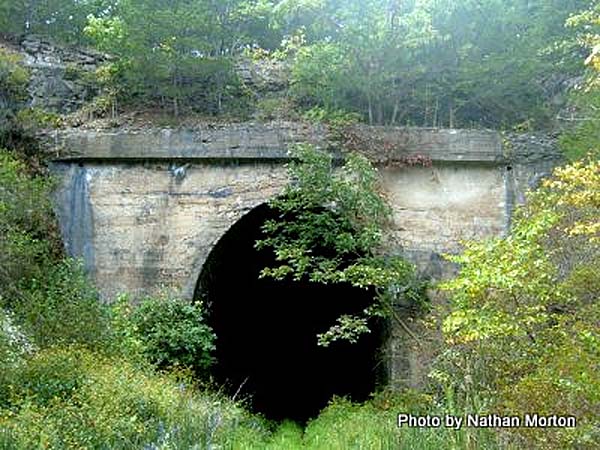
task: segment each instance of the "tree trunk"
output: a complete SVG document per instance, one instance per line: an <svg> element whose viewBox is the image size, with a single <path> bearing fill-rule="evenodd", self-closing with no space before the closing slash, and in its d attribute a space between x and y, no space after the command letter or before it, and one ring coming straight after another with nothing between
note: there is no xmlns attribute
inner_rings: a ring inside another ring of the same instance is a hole
<svg viewBox="0 0 600 450"><path fill-rule="evenodd" d="M394 126L396 122L397 117L399 108L399 103L400 101L398 97L397 96L396 101L395 101L391 119L389 124L390 126Z"/></svg>
<svg viewBox="0 0 600 450"><path fill-rule="evenodd" d="M175 73L173 76L173 86L174 90L173 95L173 108L174 116L177 117L179 116L179 111L178 92L178 88L177 77Z"/></svg>

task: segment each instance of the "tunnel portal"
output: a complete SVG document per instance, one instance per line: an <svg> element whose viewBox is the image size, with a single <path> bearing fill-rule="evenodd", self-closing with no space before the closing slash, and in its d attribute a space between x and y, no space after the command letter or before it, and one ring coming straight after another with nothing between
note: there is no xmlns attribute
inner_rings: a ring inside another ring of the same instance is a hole
<svg viewBox="0 0 600 450"><path fill-rule="evenodd" d="M249 399L252 410L274 420L290 419L302 422L316 416L333 396L345 396L355 401L364 401L382 380L383 368L379 363L383 337L383 323L372 323L372 333L363 335L357 343L335 342L326 348L318 346L316 335L327 330L341 314L362 311L372 297L371 292L346 285L326 285L307 282L277 281L270 279L259 279L260 270L275 263L272 249L258 250L254 248L255 241L262 237L261 226L265 220L276 216L272 209L264 204L253 209L234 225L219 241L206 261L196 289L196 298L202 298L207 307L209 323L217 335L217 362L213 375L218 383L224 385L231 395L235 393Z"/></svg>

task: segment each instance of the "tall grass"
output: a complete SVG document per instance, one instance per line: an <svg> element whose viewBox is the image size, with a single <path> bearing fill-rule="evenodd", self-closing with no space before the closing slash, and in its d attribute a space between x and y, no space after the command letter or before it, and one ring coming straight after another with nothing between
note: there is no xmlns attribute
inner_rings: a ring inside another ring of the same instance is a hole
<svg viewBox="0 0 600 450"><path fill-rule="evenodd" d="M281 423L273 432L252 435L238 434L230 444L232 449L247 450L271 449L348 450L427 450L492 449L502 448L494 430L466 428L455 430L444 428L399 428L397 424L397 416L399 412L428 413L441 416L452 407L445 404L436 406L425 395L411 394L406 395L380 396L362 404L356 404L344 399L335 399L314 419L303 429L297 424L289 422ZM453 414L462 415L456 408Z"/></svg>

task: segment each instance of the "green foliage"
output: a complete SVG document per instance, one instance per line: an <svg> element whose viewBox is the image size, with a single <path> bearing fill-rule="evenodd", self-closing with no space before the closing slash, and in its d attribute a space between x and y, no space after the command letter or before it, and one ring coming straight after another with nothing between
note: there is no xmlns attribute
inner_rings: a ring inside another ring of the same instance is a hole
<svg viewBox="0 0 600 450"><path fill-rule="evenodd" d="M77 261L66 260L54 264L46 263L44 268L45 272L42 278L33 277L21 286L22 298L7 298L7 305L13 313L25 332L39 347L47 347L55 345L79 344L94 348L103 348L108 345L110 337L109 325L110 321L109 311L99 300L96 292L87 278L81 265Z"/></svg>
<svg viewBox="0 0 600 450"><path fill-rule="evenodd" d="M15 323L13 315L8 311L0 307L0 372L15 366L21 361L23 357L35 350L30 340Z"/></svg>
<svg viewBox="0 0 600 450"><path fill-rule="evenodd" d="M511 128L526 123L535 128L547 126L560 105L553 105L557 88L552 80L580 72L573 36L577 36L593 50L597 5L583 0L484 0L425 0L406 2L395 0L318 0L229 0L217 2L206 0L120 0L20 2L0 1L0 10L15 19L0 25L7 31L22 32L28 22L29 31L50 35L62 41L93 44L100 50L114 54L115 82L111 88L111 114L116 114L117 103L133 102L137 106L160 107L177 115L188 112L246 115L250 95L232 70L235 57L248 52L291 63L291 96L302 111L317 107L330 111L342 110L356 114L373 124L467 127L472 126ZM569 21L585 30L563 27L568 16L584 10ZM588 62L593 66L593 53Z"/></svg>
<svg viewBox="0 0 600 450"><path fill-rule="evenodd" d="M559 147L568 161L576 161L588 155L592 155L593 157L600 158L600 128L597 121L600 117L597 118L593 115L586 120L581 124L571 128L562 133L559 138Z"/></svg>
<svg viewBox="0 0 600 450"><path fill-rule="evenodd" d="M444 317L443 328L447 346L440 357L435 377L455 391L460 402L470 408L477 404L483 405L484 410L522 416L526 413L573 415L578 419L577 429L556 429L542 432L534 429L510 430L510 439L522 447L555 448L579 447L594 448L600 443L600 436L596 426L600 412L597 406L600 390L594 375L600 366L599 286L596 281L600 249L598 234L600 230L600 167L597 161L575 163L556 170L552 179L545 181L542 189L529 196L528 204L518 211L509 237L467 243L465 252L450 259L461 264L460 275L441 286L451 294L450 312Z"/></svg>
<svg viewBox="0 0 600 450"><path fill-rule="evenodd" d="M91 14L99 14L115 6L118 2L111 0L88 0L80 1L58 0L30 1L18 0L0 0L0 31L17 34L32 33L50 36L61 41L73 44L81 44L86 42L85 37L82 32L87 20L87 16Z"/></svg>
<svg viewBox="0 0 600 450"><path fill-rule="evenodd" d="M7 31L21 31L25 23L25 6L23 1L0 0L0 31L6 32Z"/></svg>
<svg viewBox="0 0 600 450"><path fill-rule="evenodd" d="M23 107L28 97L27 89L29 82L29 72L20 65L20 56L0 48L0 147L12 146L21 133L19 129L19 123L16 119L17 112Z"/></svg>
<svg viewBox="0 0 600 450"><path fill-rule="evenodd" d="M334 398L318 417L309 422L304 430L297 424L290 422L283 422L272 433L237 434L233 447L241 450L268 449L307 449L320 450L353 448L362 449L392 450L398 448L402 433L397 426L397 410L408 405L400 398L390 398L382 396L364 404L355 404L343 398Z"/></svg>
<svg viewBox="0 0 600 450"><path fill-rule="evenodd" d="M88 17L85 33L101 50L109 52L119 57L118 62L111 64L120 88L112 89L113 95L120 97L121 101L133 101L170 109L175 116L189 111L212 114L242 113L246 108L246 93L233 68L232 56L240 51L246 39L247 29L264 20L252 15L260 11L251 7L256 2L230 1L217 3L199 0L193 2L181 1L165 3L159 0L153 1L128 0L117 4L109 12L105 11Z"/></svg>
<svg viewBox="0 0 600 450"><path fill-rule="evenodd" d="M337 109L342 101L347 78L352 68L346 58L343 47L332 43L324 43L303 47L297 52L291 74L291 93L300 104L320 104L326 109Z"/></svg>
<svg viewBox="0 0 600 450"><path fill-rule="evenodd" d="M398 428L397 421L397 413L430 414L442 416L446 413L457 413L457 411L447 411L435 405L429 396L410 391L401 394L385 392L375 395L373 399L363 404L353 403L343 398L334 398L324 410L303 429L297 423L283 422L272 432L262 429L247 430L243 428L242 433L234 432L233 448L243 450L305 449L311 450L348 449L360 449L393 450L399 449L414 450L433 450L467 448L497 449L502 448L493 431L488 429L463 429L456 431L445 427L437 428Z"/></svg>
<svg viewBox="0 0 600 450"><path fill-rule="evenodd" d="M572 116L564 118L567 122L565 129L560 135L559 144L562 151L569 161L575 161L584 157L589 154L597 158L600 158L600 136L597 125L600 120L599 108L600 102L599 78L600 68L600 46L600 3L593 1L586 8L569 18L566 24L577 32L578 43L589 51L589 55L585 61L587 67L586 80L571 93L570 98Z"/></svg>
<svg viewBox="0 0 600 450"><path fill-rule="evenodd" d="M56 235L51 212L51 206L48 195L50 184L46 179L39 177L32 177L28 174L26 165L9 152L0 149L0 296L9 299L18 295L20 284L26 280L36 277L42 278L45 271L45 264L55 251L52 239Z"/></svg>
<svg viewBox="0 0 600 450"><path fill-rule="evenodd" d="M9 105L24 101L27 97L26 89L29 82L29 75L27 71L19 65L21 58L20 56L9 52L0 48L0 85L2 88L2 95L3 101L8 102Z"/></svg>
<svg viewBox="0 0 600 450"><path fill-rule="evenodd" d="M564 30L563 23L569 15L585 5L584 1L547 0L535 3L519 0L458 1L454 0L406 2L376 0L344 3L333 0L315 2L293 1L281 2L276 9L280 22L286 23L286 31L302 30L303 44L293 58L291 93L301 107L308 108L315 106L357 112L372 124L407 124L427 126L478 126L511 127L524 122L540 128L548 124L552 110L547 93L549 73L560 71L561 76L577 70L572 46L551 45L556 41L565 41L571 30Z"/></svg>
<svg viewBox="0 0 600 450"><path fill-rule="evenodd" d="M38 108L26 108L18 111L16 115L16 120L22 130L31 135L41 128L49 129L61 127L63 122L61 116L55 113L42 110Z"/></svg>
<svg viewBox="0 0 600 450"><path fill-rule="evenodd" d="M29 359L17 369L0 373L0 398L7 398L9 403L0 405L0 447L15 449L60 448L67 449L90 448L131 449L152 448L186 448L220 446L228 446L234 431L253 430L261 426L259 421L251 418L232 402L209 393L198 393L184 374L158 374L121 359L114 359L77 347L46 349Z"/></svg>
<svg viewBox="0 0 600 450"><path fill-rule="evenodd" d="M0 311L0 447L15 449L50 448L189 448L195 445L226 445L234 428L241 431L245 426L256 428L258 422L230 402L208 393L200 395L191 384L187 374L157 375L144 358L160 365L185 364L199 371L206 369L211 360L209 352L213 347L214 334L202 322L201 307L173 299L145 300L136 311L126 310L123 300L114 307L100 302L79 264L54 251L48 180L29 175L26 166L11 154L2 151L0 169L0 220L2 249Z"/></svg>
<svg viewBox="0 0 600 450"><path fill-rule="evenodd" d="M307 448L323 449L334 448L352 448L391 449L398 448L400 440L401 431L397 425L397 412L394 408L385 409L377 407L373 401L362 405L357 405L342 399L334 399L330 405L322 411L318 418L310 422L306 428L304 440Z"/></svg>
<svg viewBox="0 0 600 450"><path fill-rule="evenodd" d="M119 335L119 342L123 341L133 352L140 350L147 360L161 368L176 366L190 368L198 375L203 375L215 360L211 354L215 348L215 337L210 327L204 323L203 310L201 303L193 303L181 299L165 296L144 299L132 307L129 303L127 298L123 298L113 306L115 330Z"/></svg>
<svg viewBox="0 0 600 450"><path fill-rule="evenodd" d="M322 123L321 122L329 123L335 126L349 125L350 124L359 122L361 118L359 114L346 111L342 109L331 110L323 107L315 106L303 113L302 117L310 122Z"/></svg>
<svg viewBox="0 0 600 450"><path fill-rule="evenodd" d="M0 306L9 310L15 321L36 345L43 347L66 343L80 343L99 347L107 338L107 315L97 299L97 295L86 279L80 266L71 260L60 261L61 254L49 196L49 192L52 183L42 177L29 175L25 164L6 151L0 151Z"/></svg>
<svg viewBox="0 0 600 450"><path fill-rule="evenodd" d="M284 119L293 120L297 120L299 117L294 109L294 105L287 98L273 97L268 97L257 100L255 108L254 117L261 121L268 121Z"/></svg>
<svg viewBox="0 0 600 450"><path fill-rule="evenodd" d="M279 265L262 269L261 276L279 280L289 277L295 280L305 279L317 283L348 283L356 287L373 289L379 291L373 305L365 309L361 315L340 317L338 324L319 336L320 345L327 345L333 340L344 338L354 342L360 334L368 331L367 321L369 317L384 315L402 298L413 307L422 303L424 285L416 279L413 267L401 258L376 254L381 248L384 227L390 219L390 210L379 192L376 171L365 158L356 154L349 154L343 166L338 169L334 168L332 156L309 145L299 145L290 152L295 161L287 165L291 181L282 196L270 202L271 207L280 213L279 219L266 221L262 228L266 237L255 244L257 248L272 248Z"/></svg>
<svg viewBox="0 0 600 450"><path fill-rule="evenodd" d="M590 87L598 87L598 75L600 72L600 32L599 28L600 22L600 2L593 0L581 6L581 9L567 19L566 25L579 31L578 38L580 44L587 48L589 53L585 63L591 70L588 81Z"/></svg>

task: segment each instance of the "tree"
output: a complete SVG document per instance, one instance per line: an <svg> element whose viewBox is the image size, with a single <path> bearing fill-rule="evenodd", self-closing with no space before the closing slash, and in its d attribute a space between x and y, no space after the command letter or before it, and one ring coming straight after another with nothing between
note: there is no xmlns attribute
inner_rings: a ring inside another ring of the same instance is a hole
<svg viewBox="0 0 600 450"><path fill-rule="evenodd" d="M186 110L193 110L215 114L225 113L228 105L233 107L244 101L244 91L233 69L233 58L254 41L249 32L258 28L257 24L265 20L260 7L264 2L235 1L217 2L206 0L151 1L127 0L121 2L107 14L90 17L85 32L101 49L119 57L121 61L118 66L121 82L128 87L127 91L130 98L148 102L170 108L175 116Z"/></svg>
<svg viewBox="0 0 600 450"><path fill-rule="evenodd" d="M34 33L49 36L63 42L78 44L86 43L85 36L82 31L86 24L88 15L94 15L109 11L119 3L113 0L0 0L0 31L19 34L24 33Z"/></svg>
<svg viewBox="0 0 600 450"><path fill-rule="evenodd" d="M590 3L587 7L570 17L566 25L574 30L576 37L563 43L566 47L574 47L578 53L582 48L586 51L587 57L585 63L587 70L585 82L581 83L572 90L570 97L570 104L571 116L562 118L567 125L561 134L559 142L561 149L568 159L577 160L590 153L600 156L600 136L597 124L600 119L600 76L600 27L600 3L595 1Z"/></svg>
<svg viewBox="0 0 600 450"><path fill-rule="evenodd" d="M535 2L520 0L459 1L455 0L400 2L388 0L373 0L365 2L313 1L289 0L281 3L277 10L287 27L295 26L305 30L307 50L299 53L294 64L292 93L302 106L330 108L330 98L335 95L336 107L361 113L368 122L374 124L391 124L404 123L428 126L478 126L511 127L525 122L540 127L549 123L552 111L547 102L555 89L549 85L558 70L567 74L574 70L572 53L555 50L548 51L555 41L561 41L569 31L563 28L564 20L586 2L578 0L569 1L543 0ZM318 68L308 60L324 61L334 47L344 64L326 67L327 75L317 86L313 81L319 77ZM318 94L326 90L327 96L321 99ZM301 19L301 12L305 14L310 19Z"/></svg>

